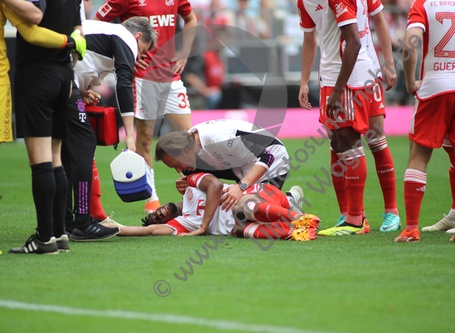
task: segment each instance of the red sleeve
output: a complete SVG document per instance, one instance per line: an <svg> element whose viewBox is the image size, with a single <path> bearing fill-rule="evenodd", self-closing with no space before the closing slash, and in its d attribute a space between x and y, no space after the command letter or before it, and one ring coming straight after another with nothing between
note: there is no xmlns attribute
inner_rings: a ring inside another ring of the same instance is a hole
<svg viewBox="0 0 455 333"><path fill-rule="evenodd" d="M297 5L299 12L300 21L300 25L301 29L307 32L309 32L314 31L316 26L314 22L308 13L304 5L302 0L298 0Z"/></svg>
<svg viewBox="0 0 455 333"><path fill-rule="evenodd" d="M186 16L190 14L192 10L191 4L190 4L188 0L181 0L180 2L179 0L178 14L181 16Z"/></svg>
<svg viewBox="0 0 455 333"><path fill-rule="evenodd" d="M382 4L381 0L367 0L368 12L369 13L373 15L374 15L381 11L383 7Z"/></svg>
<svg viewBox="0 0 455 333"><path fill-rule="evenodd" d="M205 176L206 175L208 175L208 173L193 173L195 174L191 174L188 178L188 186L198 188L197 183L198 185L199 180Z"/></svg>
<svg viewBox="0 0 455 333"><path fill-rule="evenodd" d="M96 13L97 18L98 18L102 21L109 22L120 16L122 14L128 10L128 0L107 0L99 9Z"/></svg>
<svg viewBox="0 0 455 333"><path fill-rule="evenodd" d="M262 191L264 184L254 184L242 193L244 194L242 195L248 194L252 194L257 193Z"/></svg>
<svg viewBox="0 0 455 333"><path fill-rule="evenodd" d="M328 4L335 14L338 26L339 27L355 23L357 23L356 13L357 11L357 5L355 0L328 0Z"/></svg>
<svg viewBox="0 0 455 333"><path fill-rule="evenodd" d="M409 30L410 25L417 26L417 27L422 26L425 28L427 20L426 19L426 13L423 5L425 1L423 0L416 0L412 5L408 16L407 27Z"/></svg>

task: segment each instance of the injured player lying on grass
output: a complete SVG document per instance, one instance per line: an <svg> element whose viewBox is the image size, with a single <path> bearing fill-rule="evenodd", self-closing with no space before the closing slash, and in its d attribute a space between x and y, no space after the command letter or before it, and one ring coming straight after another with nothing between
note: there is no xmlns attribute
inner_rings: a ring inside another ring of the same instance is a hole
<svg viewBox="0 0 455 333"><path fill-rule="evenodd" d="M197 173L188 177L188 185L183 196L183 202L166 204L160 207L143 219L143 227L129 226L121 226L119 236L146 236L169 235L189 236L206 234L221 235L235 235L239 237L266 239L292 239L300 241L316 239L316 233L320 220L317 216L291 211L287 196L272 184L255 184L245 191L233 210L224 211L220 204L223 189L231 185L222 183L219 179L208 173Z"/></svg>

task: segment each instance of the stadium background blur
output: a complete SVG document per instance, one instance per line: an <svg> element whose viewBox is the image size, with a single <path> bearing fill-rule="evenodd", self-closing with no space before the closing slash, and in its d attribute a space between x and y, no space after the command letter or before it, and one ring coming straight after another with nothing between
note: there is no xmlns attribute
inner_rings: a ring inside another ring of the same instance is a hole
<svg viewBox="0 0 455 333"><path fill-rule="evenodd" d="M287 84L288 108L299 108L298 97L300 82L303 33L300 29L298 11L295 0L192 0L191 4L198 18L198 24L226 24L245 30L261 38L265 45L261 46L238 42L241 54L262 54L262 51L270 51L277 56ZM218 105L210 109L227 109L231 110L256 108L260 98L263 84L229 49L225 48L216 54L222 66L218 70L219 81L216 88L221 94ZM386 107L396 105L412 105L414 102L412 97L406 93L400 50L398 41L405 37L407 15L413 0L382 0L385 7L384 13L391 35L398 81L394 88L385 94ZM188 89L189 100L193 111L207 109L207 95L199 88L194 87L188 78L189 73L196 74L205 85L210 79L206 77L208 63L206 57L192 57L188 61L185 71L182 77ZM116 106L116 100L113 91L115 84L113 75L109 75L102 86L93 88L101 94L103 103L107 106ZM5 28L5 37L8 49L8 57L11 63L10 77L13 82L15 63L14 58L16 29L8 22ZM319 52L319 48L310 81L310 101L314 108L319 106L319 87L317 79ZM87 18L92 18L99 7L103 4L102 0L84 1ZM166 133L169 127L164 120L156 122L160 130L155 131L155 135ZM372 20L371 28L379 56L382 61L382 51L377 42ZM182 21L180 18L176 33L181 32ZM269 71L278 71L279 69L269 68ZM196 38L195 43L199 42Z"/></svg>

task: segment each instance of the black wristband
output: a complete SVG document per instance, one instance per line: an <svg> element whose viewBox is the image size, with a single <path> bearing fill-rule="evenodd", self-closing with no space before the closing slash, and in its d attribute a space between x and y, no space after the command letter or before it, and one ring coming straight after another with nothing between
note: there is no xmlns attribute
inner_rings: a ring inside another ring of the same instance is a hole
<svg viewBox="0 0 455 333"><path fill-rule="evenodd" d="M65 48L67 48L74 49L75 47L75 41L71 36L67 35L66 38L67 36L67 42L65 46Z"/></svg>

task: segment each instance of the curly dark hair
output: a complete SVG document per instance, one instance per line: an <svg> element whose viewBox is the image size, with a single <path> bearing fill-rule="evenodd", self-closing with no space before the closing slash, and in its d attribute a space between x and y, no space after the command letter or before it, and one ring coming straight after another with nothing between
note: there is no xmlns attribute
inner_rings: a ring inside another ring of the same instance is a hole
<svg viewBox="0 0 455 333"><path fill-rule="evenodd" d="M147 214L147 216L142 219L141 220L144 227L149 225L156 224L161 224L161 222L154 218L151 218L154 216L154 212ZM178 210L178 208L176 204L171 202L164 205L169 205L173 216L174 216L177 214Z"/></svg>

